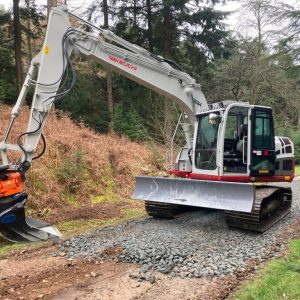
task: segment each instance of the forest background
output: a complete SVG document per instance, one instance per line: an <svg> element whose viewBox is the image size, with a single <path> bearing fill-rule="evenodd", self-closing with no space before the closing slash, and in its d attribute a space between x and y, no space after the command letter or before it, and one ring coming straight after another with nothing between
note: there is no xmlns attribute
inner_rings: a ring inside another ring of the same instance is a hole
<svg viewBox="0 0 300 300"><path fill-rule="evenodd" d="M300 160L300 103L299 99L300 73L299 56L300 12L298 0L294 5L289 5L284 2L269 0L251 0L235 1L240 3L239 16L239 26L232 30L226 21L231 13L220 10L220 3L231 2L219 0L94 0L77 14L103 28L108 28L121 37L154 53L176 61L182 68L200 83L208 101L213 102L229 99L244 101L259 105L267 105L273 108L276 124L277 135L289 136L294 140L298 164ZM70 94L55 103L55 109L61 109L69 113L76 122L83 122L96 131L101 133L112 132L139 141L153 141L170 146L172 134L181 113L174 103L149 90L90 61L74 57L74 64L77 71L77 82ZM20 1L14 0L10 9L0 5L0 99L8 104L14 104L32 57L38 53L42 43L47 21L47 12L33 0ZM53 0L48 2L48 7L60 4Z"/></svg>

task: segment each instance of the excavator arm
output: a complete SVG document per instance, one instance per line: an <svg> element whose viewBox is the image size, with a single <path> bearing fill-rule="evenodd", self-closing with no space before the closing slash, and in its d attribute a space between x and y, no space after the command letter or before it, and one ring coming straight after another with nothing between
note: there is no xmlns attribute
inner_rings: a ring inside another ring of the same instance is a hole
<svg viewBox="0 0 300 300"><path fill-rule="evenodd" d="M69 13L66 6L62 6L52 9L49 19L45 39L41 51L32 61L23 86L16 103L12 110L11 117L3 138L0 144L1 161L0 170L0 231L4 237L12 241L21 242L28 241L32 242L42 240L54 239L61 236L58 230L46 223L26 217L24 207L27 200L27 195L24 190L25 173L30 167L32 161L50 110L54 102L65 96L75 84L76 76L71 60L72 52L94 60L104 66L176 102L192 124L196 121L196 115L201 106L206 105L207 103L200 86L191 76L181 70L174 62L155 55L136 45L132 44L117 36L110 31L101 29L73 14ZM19 135L16 144L7 142L16 120L24 103L30 86L34 86L34 91L27 130ZM79 29L70 25L70 16L75 18L78 22L90 28L90 32ZM20 161L16 163L10 161L9 156L10 151L20 152ZM184 130L188 147L192 146L190 135L187 130L189 126L185 122Z"/></svg>

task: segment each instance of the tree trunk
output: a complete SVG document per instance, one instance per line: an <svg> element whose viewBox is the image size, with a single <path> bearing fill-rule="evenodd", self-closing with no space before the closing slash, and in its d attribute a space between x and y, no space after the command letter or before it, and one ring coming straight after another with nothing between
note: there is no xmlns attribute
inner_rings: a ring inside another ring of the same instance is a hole
<svg viewBox="0 0 300 300"><path fill-rule="evenodd" d="M262 18L263 18L262 14L263 14L261 10L262 10L262 4L260 3L258 3L257 11L256 16L257 14L257 20L258 38L259 46L258 50L258 54L260 55L262 54L263 46L262 26Z"/></svg>
<svg viewBox="0 0 300 300"><path fill-rule="evenodd" d="M112 80L112 74L111 70L107 69L106 72L106 80L107 80L106 84L107 102L109 114L109 122L108 126L109 132L113 132L113 99ZM109 27L109 23L108 16L109 18L108 8L108 4L107 0L103 0L102 4L103 8L104 22L104 26L103 24L104 29L108 29Z"/></svg>
<svg viewBox="0 0 300 300"><path fill-rule="evenodd" d="M108 9L108 4L107 0L103 0L103 4L102 2L103 7L104 23L104 29L108 29L109 25L108 16L109 18Z"/></svg>
<svg viewBox="0 0 300 300"><path fill-rule="evenodd" d="M163 5L164 5L163 10L163 22L164 28L163 26L164 34L164 57L168 58L172 58L171 55L172 42L171 33L171 9L168 0L164 0ZM171 147L172 137L171 116L170 106L169 101L165 96L164 99L164 115L165 119L164 124L164 139L167 146L167 147Z"/></svg>
<svg viewBox="0 0 300 300"><path fill-rule="evenodd" d="M26 37L27 39L27 51L28 49L27 58L27 64L28 72L31 62L32 58L32 54L31 37L30 38L31 27L30 18L28 17L26 21L27 30L28 30ZM30 7L30 1L28 0L26 0L26 7L29 13Z"/></svg>
<svg viewBox="0 0 300 300"><path fill-rule="evenodd" d="M163 15L163 25L164 36L163 34L164 40L164 54L165 58L167 58L171 59L172 45L172 30L171 21L172 17L171 12L171 8L168 2L170 2L168 0L164 0Z"/></svg>
<svg viewBox="0 0 300 300"><path fill-rule="evenodd" d="M22 68L22 62L21 41L21 31L20 27L19 8L19 0L13 0L13 8L14 22L13 20L14 28L14 44L15 54L16 74L16 80L17 92L19 93L21 89L23 81Z"/></svg>
<svg viewBox="0 0 300 300"><path fill-rule="evenodd" d="M165 144L166 144L168 148L170 148L172 143L172 130L171 117L170 100L165 97L164 98L164 115L165 119L164 124L164 136Z"/></svg>
<svg viewBox="0 0 300 300"><path fill-rule="evenodd" d="M147 14L147 19L148 29L147 34L148 38L149 50L152 54L153 52L153 37L152 20L152 13L151 0L146 0Z"/></svg>
<svg viewBox="0 0 300 300"><path fill-rule="evenodd" d="M110 119L109 120L109 132L113 132L113 98L112 81L112 73L110 69L106 70L106 77L107 83L106 82L107 91L107 99L109 115Z"/></svg>
<svg viewBox="0 0 300 300"><path fill-rule="evenodd" d="M137 25L137 4L136 2L138 1L134 0L133 3L133 13L134 21L132 22L135 24L133 24L135 28Z"/></svg>

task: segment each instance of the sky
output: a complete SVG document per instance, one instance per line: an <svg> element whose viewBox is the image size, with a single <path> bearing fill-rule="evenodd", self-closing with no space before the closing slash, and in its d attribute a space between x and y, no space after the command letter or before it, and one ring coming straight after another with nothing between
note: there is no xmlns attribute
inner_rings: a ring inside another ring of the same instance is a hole
<svg viewBox="0 0 300 300"><path fill-rule="evenodd" d="M83 0L69 0L67 1L70 11L71 11L78 14L92 2L92 0L85 1ZM225 5L217 5L216 8L222 10L229 11L233 11L237 10L240 6L240 4L236 2L232 2ZM12 0L0 0L0 4L4 5L7 9L12 7ZM231 25L234 26L236 22L236 17L233 13L229 18L227 22ZM47 2L47 0L38 0L35 2L39 5L43 5L46 6ZM21 5L26 1L22 0L20 1Z"/></svg>
<svg viewBox="0 0 300 300"><path fill-rule="evenodd" d="M224 11L230 11L234 13L230 14L226 22L230 27L232 30L237 29L237 28L239 21L240 16L238 12L236 12L240 7L241 6L240 1L230 1L224 5L220 4L216 5L215 8ZM84 11L87 6L93 1L91 0L69 0L67 1L69 9L69 10L76 14L80 14L80 12ZM299 6L300 2L300 0L280 0L287 4L295 6ZM4 5L7 9L12 7L12 0L0 0L0 4ZM35 2L39 5L42 5L46 7L47 1L48 0L38 0ZM20 1L21 5L26 1L22 0Z"/></svg>

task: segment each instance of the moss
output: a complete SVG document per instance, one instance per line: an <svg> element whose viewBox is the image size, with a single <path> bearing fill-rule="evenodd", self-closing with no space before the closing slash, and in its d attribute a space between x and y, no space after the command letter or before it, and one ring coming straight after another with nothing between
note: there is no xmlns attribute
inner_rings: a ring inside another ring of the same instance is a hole
<svg viewBox="0 0 300 300"><path fill-rule="evenodd" d="M135 208L128 207L121 209L122 214L128 219L134 219L139 218L145 216L146 213L143 207L139 208Z"/></svg>
<svg viewBox="0 0 300 300"><path fill-rule="evenodd" d="M124 200L121 197L115 194L107 193L109 194L106 194L94 197L91 201L92 204L109 203L115 202L119 202L120 200Z"/></svg>
<svg viewBox="0 0 300 300"><path fill-rule="evenodd" d="M34 248L41 245L40 243L30 243L32 244L24 243L12 243L1 238L0 239L0 257L8 255L14 252L20 251L26 249Z"/></svg>

